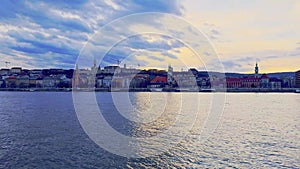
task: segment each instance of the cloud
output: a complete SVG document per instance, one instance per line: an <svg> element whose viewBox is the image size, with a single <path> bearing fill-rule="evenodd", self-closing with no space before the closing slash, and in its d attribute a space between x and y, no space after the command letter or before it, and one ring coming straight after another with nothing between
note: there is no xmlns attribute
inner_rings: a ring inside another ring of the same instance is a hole
<svg viewBox="0 0 300 169"><path fill-rule="evenodd" d="M126 60L131 57L136 56L135 59L141 60L139 56L141 55L146 56L150 59L158 61L162 61L166 58L177 59L176 55L172 54L172 52L179 53L181 48L185 46L181 42L166 36L159 35L153 34L144 34L130 37L113 46L113 48L105 55L104 60L105 63L111 64L116 63L116 60ZM106 39L106 35L101 39L105 39L106 42L115 39ZM93 47L96 49L98 46Z"/></svg>
<svg viewBox="0 0 300 169"><path fill-rule="evenodd" d="M172 59L177 59L179 58L175 55L167 51L163 52L162 51L162 55L166 56Z"/></svg>
<svg viewBox="0 0 300 169"><path fill-rule="evenodd" d="M231 69L237 67L242 67L242 65L240 64L238 64L233 61L224 61L221 63L225 66L224 67L228 69L228 68Z"/></svg>
<svg viewBox="0 0 300 169"><path fill-rule="evenodd" d="M210 31L212 32L211 33L214 35L219 35L220 33L220 32L214 29Z"/></svg>
<svg viewBox="0 0 300 169"><path fill-rule="evenodd" d="M117 18L123 16L139 12L157 12L170 13L180 15L182 14L182 8L178 0L155 0L151 1L133 0L106 0L102 1L82 0L63 1L57 0L50 0L40 1L36 0L18 1L2 0L0 8L0 42L3 44L0 51L0 55L7 60L15 60L21 58L31 58L30 62L23 59L22 62L13 62L22 66L28 66L43 67L47 64L49 66L75 67L70 64L75 63L77 55L86 42L99 28ZM123 49L133 50L140 48L144 49L149 48L161 48L167 50L180 45L175 42L168 44L164 42L160 42L150 43L145 40L136 38L137 42L130 42L129 47L123 47ZM129 31L129 28L123 27L123 31ZM114 51L118 54L123 54L120 52ZM100 43L106 43L104 40Z"/></svg>
<svg viewBox="0 0 300 169"><path fill-rule="evenodd" d="M181 10L183 10L179 3L179 0L132 0L132 3L136 4L138 7L137 6L138 11L142 12L146 11L151 12L160 12L171 13L181 15L183 11Z"/></svg>
<svg viewBox="0 0 300 169"><path fill-rule="evenodd" d="M272 59L281 58L278 56L267 56L263 58L267 59Z"/></svg>
<svg viewBox="0 0 300 169"><path fill-rule="evenodd" d="M20 33L16 31L10 31L9 30L8 35L13 38L18 42L17 46L10 46L10 48L19 51L26 53L30 53L43 54L50 52L54 53L72 55L78 55L79 51L77 48L77 50L61 42L57 43L58 37L54 35L47 37L40 33L34 33L25 35ZM29 45L30 47L19 46L20 44L24 44L24 42L27 46ZM35 53L34 49L35 50L37 51Z"/></svg>
<svg viewBox="0 0 300 169"><path fill-rule="evenodd" d="M165 59L155 56L149 56L147 57L153 60L156 60L161 62L165 61Z"/></svg>

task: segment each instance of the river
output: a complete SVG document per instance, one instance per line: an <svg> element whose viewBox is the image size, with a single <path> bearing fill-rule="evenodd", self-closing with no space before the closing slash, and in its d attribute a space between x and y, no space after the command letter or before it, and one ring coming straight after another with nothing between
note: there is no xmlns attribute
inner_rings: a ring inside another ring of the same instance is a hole
<svg viewBox="0 0 300 169"><path fill-rule="evenodd" d="M215 106L211 99L218 94L210 93L129 93L129 101L136 109L130 108L126 102L117 94L113 96L109 92L96 93L96 100L102 115L114 130L129 138L148 138L165 133L173 127L174 131L167 137L157 138L149 141L145 139L139 144L132 144L129 140L127 148L120 147L114 150L120 150L119 154L109 147L101 146L101 140L97 142L86 131L85 124L76 112L74 106L71 92L0 92L0 168L227 168L300 168L300 94L290 93L228 93L220 96L225 96L222 112L216 115L219 122L215 129L205 140L201 139L201 132L210 111L210 106ZM134 153L139 153L146 158L133 158L121 156L125 149L134 149ZM89 111L89 99L85 99L85 111ZM170 144L150 147L144 145L155 145L161 143L168 143L166 139ZM107 131L101 130L98 134L108 135ZM196 102L199 108L191 106ZM109 146L113 146L114 140L111 141ZM82 99L87 94L82 94ZM119 143L124 146L124 141Z"/></svg>

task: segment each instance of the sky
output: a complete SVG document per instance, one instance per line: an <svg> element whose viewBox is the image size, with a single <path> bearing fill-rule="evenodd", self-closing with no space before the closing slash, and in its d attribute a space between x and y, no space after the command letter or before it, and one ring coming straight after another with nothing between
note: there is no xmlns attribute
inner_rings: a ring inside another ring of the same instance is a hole
<svg viewBox="0 0 300 169"><path fill-rule="evenodd" d="M9 67L19 66L25 68L74 68L78 57L84 55L93 56L103 54L104 58L99 62L101 66L116 64L118 60L129 67L156 68L166 69L168 65L173 65L175 69L186 69L190 67L212 70L218 68L214 64L219 61L226 72L233 72L248 73L254 71L255 62L258 62L261 73L289 71L295 71L300 69L300 0L254 0L250 1L244 0L111 0L74 0L70 1L62 0L46 0L42 1L34 0L2 0L0 8L0 67L6 67L5 62L10 62ZM160 15L155 15L139 17L123 22L130 15L159 11ZM111 50L107 51L103 46L117 42ZM158 34L167 24L177 29L165 29L163 34ZM200 45L203 49L200 53L195 52ZM199 36L189 36L193 32L198 32ZM134 36L128 36L139 32L143 32ZM147 34L146 29L152 32ZM177 17L172 19L169 15ZM104 27L106 32L102 35ZM183 38L187 36L191 38Z"/></svg>

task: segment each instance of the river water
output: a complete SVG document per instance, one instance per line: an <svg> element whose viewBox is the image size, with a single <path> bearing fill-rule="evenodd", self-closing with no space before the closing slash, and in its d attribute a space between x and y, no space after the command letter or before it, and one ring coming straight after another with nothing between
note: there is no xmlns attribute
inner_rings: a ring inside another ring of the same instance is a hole
<svg viewBox="0 0 300 169"><path fill-rule="evenodd" d="M173 134L163 139L180 139L175 144L170 143L168 149L164 150L164 147L154 146L150 150L148 145L162 143L166 140L155 139L140 145L128 143L128 147L143 155L149 151L160 153L144 158L132 158L120 156L92 140L81 125L83 124L75 110L72 98L72 93L54 92L0 92L0 168L227 168L300 168L300 95L289 93L227 93L223 111L218 118L220 120L217 127L205 141L199 137L211 106L215 106L211 101L215 94L211 93L129 93L130 102L138 111L132 109L119 98L119 105L115 103L119 96L112 97L110 93L96 93L96 99L103 116L114 129L126 137L146 138L161 134L169 130L176 123ZM199 110L189 105L195 101L199 103ZM179 111L185 107L185 112L175 113ZM182 100L182 95L190 100ZM104 135L107 131L98 131ZM164 111L157 114L162 107ZM192 99L197 95L199 100ZM179 124L175 122L183 118ZM196 109L197 117L193 113ZM191 124L192 128L186 129ZM120 147L120 152L124 149ZM155 121L156 117L160 119Z"/></svg>

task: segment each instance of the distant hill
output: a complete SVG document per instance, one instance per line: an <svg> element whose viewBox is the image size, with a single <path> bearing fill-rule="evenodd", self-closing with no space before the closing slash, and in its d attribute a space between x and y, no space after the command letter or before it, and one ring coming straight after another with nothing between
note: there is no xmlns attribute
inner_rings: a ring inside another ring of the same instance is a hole
<svg viewBox="0 0 300 169"><path fill-rule="evenodd" d="M278 78L283 77L293 77L295 76L295 72L278 72L274 73L267 73L267 76L270 77L274 77ZM225 73L226 77L243 77L252 76L255 74L250 74L234 73ZM261 73L260 76L262 75Z"/></svg>
<svg viewBox="0 0 300 169"><path fill-rule="evenodd" d="M295 76L295 72L279 72L277 73L271 73L267 74L267 76L272 77L278 77L276 78L285 77L294 77Z"/></svg>

